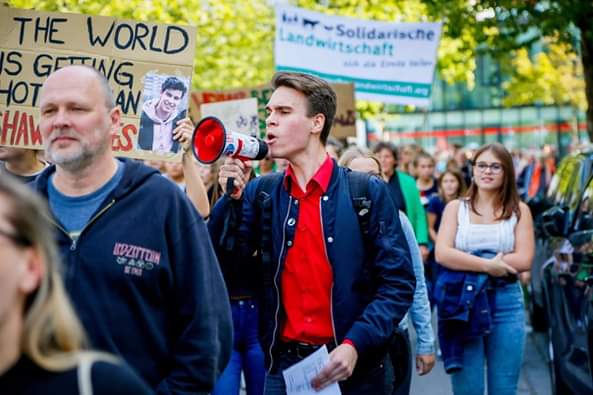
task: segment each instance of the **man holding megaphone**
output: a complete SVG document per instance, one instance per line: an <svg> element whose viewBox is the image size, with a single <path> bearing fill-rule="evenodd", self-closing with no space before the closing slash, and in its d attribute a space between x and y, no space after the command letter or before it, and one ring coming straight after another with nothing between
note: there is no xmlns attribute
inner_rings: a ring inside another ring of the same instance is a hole
<svg viewBox="0 0 593 395"><path fill-rule="evenodd" d="M290 164L283 174L260 177L247 184L250 164L229 156L220 168L219 181L223 189L227 189L227 180L232 178L233 185L212 209L209 228L213 242L219 253L232 254L239 263L256 253L261 261L263 273L260 284L260 338L266 357L266 394L286 394L282 371L325 345L330 352L329 360L311 382L311 386L318 390L338 381L343 394L378 394L384 391L384 374L382 362L391 335L411 304L415 285L409 252L398 217L384 183L376 178L368 178L367 191L371 204L367 236L363 235L351 198L348 171L326 155L325 146L336 111L336 95L327 82L311 75L296 73L277 73L272 82L274 92L267 105L266 141L273 158L285 158Z"/></svg>

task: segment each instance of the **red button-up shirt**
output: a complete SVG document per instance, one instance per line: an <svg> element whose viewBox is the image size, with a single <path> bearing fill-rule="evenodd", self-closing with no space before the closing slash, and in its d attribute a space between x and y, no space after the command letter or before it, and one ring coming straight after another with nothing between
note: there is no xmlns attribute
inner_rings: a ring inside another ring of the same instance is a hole
<svg viewBox="0 0 593 395"><path fill-rule="evenodd" d="M331 294L333 279L332 267L329 263L325 245L321 219L321 200L328 187L334 166L333 162L328 155L323 163L306 187L306 191L302 191L291 166L287 169L284 181L286 186L290 187L290 195L298 201L299 208L295 234L292 246L288 248L284 269L281 278L282 300L287 317L282 330L282 340L287 341L295 341L313 344L324 344L333 341L334 336L331 313Z"/></svg>

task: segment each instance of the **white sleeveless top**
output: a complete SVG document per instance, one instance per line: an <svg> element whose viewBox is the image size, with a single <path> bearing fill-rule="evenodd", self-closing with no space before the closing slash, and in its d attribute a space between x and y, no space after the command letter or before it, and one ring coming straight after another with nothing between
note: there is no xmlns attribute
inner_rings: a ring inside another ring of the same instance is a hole
<svg viewBox="0 0 593 395"><path fill-rule="evenodd" d="M466 200L460 200L459 208L457 218L458 223L455 241L455 248L469 253L479 249L485 249L504 253L508 253L514 250L514 231L517 220L515 213L512 214L511 218L494 224L472 224L470 221L470 213L469 202Z"/></svg>

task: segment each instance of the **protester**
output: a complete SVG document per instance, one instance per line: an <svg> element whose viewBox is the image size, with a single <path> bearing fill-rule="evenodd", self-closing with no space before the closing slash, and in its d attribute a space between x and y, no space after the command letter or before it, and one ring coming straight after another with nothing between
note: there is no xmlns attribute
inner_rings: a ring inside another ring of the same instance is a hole
<svg viewBox="0 0 593 395"><path fill-rule="evenodd" d="M56 247L52 239L53 231L44 202L26 187L9 177L0 177L0 393L13 395L74 394L84 393L79 389L85 384L95 394L153 394L148 386L124 364L113 356L85 351L85 334L65 293L60 276L60 264Z"/></svg>
<svg viewBox="0 0 593 395"><path fill-rule="evenodd" d="M508 151L500 144L489 144L478 149L473 157L473 181L466 198L452 201L446 206L437 238L436 259L444 267L439 274L435 295L437 301L439 317L439 338L446 370L451 376L454 394L483 394L485 388L483 366L487 365L487 385L489 394L515 394L521 367L525 337L525 315L522 291L517 279L517 273L529 270L534 253L534 231L530 210L519 198L516 188L512 159Z"/></svg>
<svg viewBox="0 0 593 395"><path fill-rule="evenodd" d="M337 161L338 161L341 156L343 151L344 151L344 144L334 137L330 135L327 140L325 148L329 156Z"/></svg>
<svg viewBox="0 0 593 395"><path fill-rule="evenodd" d="M390 196L396 208L404 212L412 224L416 238L419 244L423 260L427 259L429 251L428 246L429 241L428 236L427 223L425 211L420 200L420 195L414 179L409 175L397 170L398 159L397 150L391 143L385 142L380 142L373 148L373 153L379 158L385 179L387 182Z"/></svg>
<svg viewBox="0 0 593 395"><path fill-rule="evenodd" d="M233 321L233 349L230 361L220 377L212 394L217 395L239 395L241 384L241 374L244 373L246 391L247 395L263 395L265 377L264 354L258 339L259 307L257 299L258 291L257 284L262 275L261 268L257 261L257 256L244 257L240 260L234 259L233 254L229 254L225 251L216 251L229 294L231 305ZM256 177L253 170L250 178Z"/></svg>
<svg viewBox="0 0 593 395"><path fill-rule="evenodd" d="M107 81L102 74L87 66L67 66L51 74L43 84L40 94L40 127L47 158L55 164L42 173L35 182L35 188L47 198L56 224L58 244L66 265L65 284L93 346L122 356L160 394L209 393L212 389L217 377L227 364L232 343L230 308L222 276L203 221L184 194L155 170L135 161L114 158L110 143L120 125L121 111L115 104Z"/></svg>
<svg viewBox="0 0 593 395"><path fill-rule="evenodd" d="M432 242L436 243L438 231L439 229L443 212L447 203L464 196L465 192L467 188L464 179L463 174L455 170L447 170L440 175L437 181L438 189L438 194L432 196L429 201L426 209L427 213L429 235Z"/></svg>
<svg viewBox="0 0 593 395"><path fill-rule="evenodd" d="M443 212L447 203L463 196L466 190L466 187L462 173L456 170L447 170L440 175L436 183L438 186L438 194L432 196L429 201L426 209L427 213L429 234L432 244L428 258L425 267L425 274L431 308L434 306L434 291L438 270L438 265L435 258L434 246L436 242Z"/></svg>
<svg viewBox="0 0 593 395"><path fill-rule="evenodd" d="M38 151L30 149L0 146L0 175L7 174L17 178L22 182L27 183L32 182L40 172L47 167L47 164L38 158Z"/></svg>
<svg viewBox="0 0 593 395"><path fill-rule="evenodd" d="M324 149L336 110L336 95L327 82L316 77L298 73L277 73L272 82L274 91L267 105L267 139L273 158L286 158L290 164L285 173L256 178L245 186L249 165L235 159L226 159L220 171L219 182L225 188L228 177L234 177L235 190L222 197L212 210L209 226L215 246L232 254L240 263L257 251L264 273L258 284L261 288L261 340L266 357L267 374L264 392L269 395L287 393L282 371L325 345L330 351L329 360L310 384L318 390L338 381L343 394L378 394L383 392L384 372L382 362L390 336L410 306L413 296L414 280L407 243L384 183L372 176L368 181L368 195L372 203L369 219L368 235L364 237L350 197L348 170L337 166Z"/></svg>
<svg viewBox="0 0 593 395"><path fill-rule="evenodd" d="M183 152L181 163L175 162L164 162L164 167L166 175L184 191L200 215L204 218L209 217L210 208L210 204L206 187L203 182L198 163L196 161L190 148L190 144L194 130L194 126L192 122L188 117L179 122L173 133L173 139L181 143Z"/></svg>
<svg viewBox="0 0 593 395"><path fill-rule="evenodd" d="M420 152L415 158L413 163L416 171L416 185L420 194L420 199L423 206L426 210L430 198L438 193L438 184L434 176L435 166L435 161L432 156L425 152Z"/></svg>
<svg viewBox="0 0 593 395"><path fill-rule="evenodd" d="M464 149L461 145L457 144L453 144L453 157L456 170L460 171L463 175L466 186L471 184L471 163L470 159L472 154Z"/></svg>
<svg viewBox="0 0 593 395"><path fill-rule="evenodd" d="M182 163L176 162L165 162L164 164L165 176L172 181L183 191L185 191L185 180Z"/></svg>
<svg viewBox="0 0 593 395"><path fill-rule="evenodd" d="M431 371L435 363L433 330L432 329L430 308L424 276L424 269L422 259L410 222L402 211L399 211L399 217L411 255L416 281L416 286L413 302L409 312L417 336L416 357L416 369L419 375L425 375ZM412 355L406 315L394 333L389 352L391 366L388 365L386 370L392 369L393 374L387 374L386 394L402 395L410 393L412 369ZM363 172L380 177L382 173L379 160L372 154L364 152L356 147L346 150L341 159L340 164L353 170Z"/></svg>
<svg viewBox="0 0 593 395"><path fill-rule="evenodd" d="M415 144L409 144L407 145L402 145L399 150L399 153L398 170L411 176L414 177L416 176L416 170L414 166L414 161L417 154L422 151L421 147Z"/></svg>
<svg viewBox="0 0 593 395"><path fill-rule="evenodd" d="M214 205L222 195L223 193L221 186L218 183L218 175L220 167L222 160L219 160L209 165L201 164L200 163L199 172L202 180L206 189L210 208L214 206Z"/></svg>

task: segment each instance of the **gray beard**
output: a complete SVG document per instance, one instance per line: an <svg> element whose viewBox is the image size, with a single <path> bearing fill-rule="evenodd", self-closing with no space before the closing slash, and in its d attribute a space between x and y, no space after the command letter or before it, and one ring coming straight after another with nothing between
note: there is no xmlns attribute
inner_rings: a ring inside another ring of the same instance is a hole
<svg viewBox="0 0 593 395"><path fill-rule="evenodd" d="M86 147L82 147L82 150L78 155L74 156L61 157L61 156L56 157L50 150L46 150L47 158L53 163L70 173L77 173L91 166L96 158L107 150L112 139L108 139L94 150Z"/></svg>
<svg viewBox="0 0 593 395"><path fill-rule="evenodd" d="M71 173L75 173L80 171L86 168L91 165L96 154L88 151L84 151L80 154L75 157L61 158L63 157L56 157L52 155L49 156L49 160L58 166Z"/></svg>

